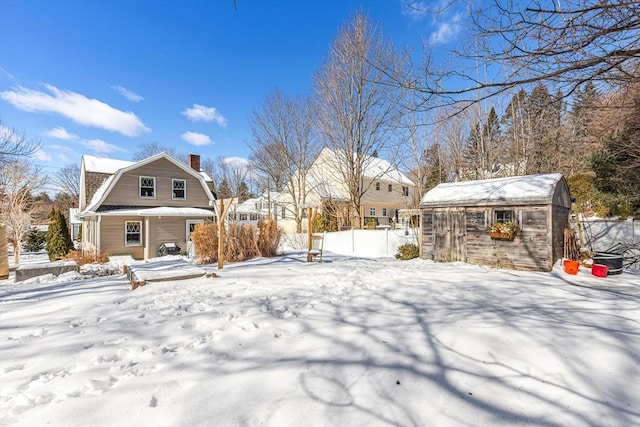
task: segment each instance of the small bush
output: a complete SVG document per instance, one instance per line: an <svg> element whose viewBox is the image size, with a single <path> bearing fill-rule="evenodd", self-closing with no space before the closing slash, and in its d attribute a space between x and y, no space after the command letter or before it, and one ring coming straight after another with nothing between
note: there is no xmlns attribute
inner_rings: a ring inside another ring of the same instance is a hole
<svg viewBox="0 0 640 427"><path fill-rule="evenodd" d="M282 236L282 232L274 221L260 221L258 224L258 248L262 257L273 257L277 255L277 249L279 246Z"/></svg>
<svg viewBox="0 0 640 427"><path fill-rule="evenodd" d="M92 252L88 252L83 254L82 251L72 250L62 258L68 260L74 260L79 265L91 264L96 263L104 263L108 262L109 253L103 252L96 254Z"/></svg>
<svg viewBox="0 0 640 427"><path fill-rule="evenodd" d="M225 232L224 260L232 262L243 261L260 256L270 257L275 255L281 239L281 232L273 221L261 221L258 225L258 231L250 224L241 225L231 222ZM197 225L192 233L191 237L196 249L201 264L210 264L218 261L218 224L211 223Z"/></svg>
<svg viewBox="0 0 640 427"><path fill-rule="evenodd" d="M29 232L26 241L24 245L24 249L28 252L37 252L41 250L45 247L46 239L46 233L41 233L34 227L32 227Z"/></svg>
<svg viewBox="0 0 640 427"><path fill-rule="evenodd" d="M398 253L394 256L398 259L402 260L406 260L413 259L419 257L419 249L417 245L412 243L407 243L398 247Z"/></svg>

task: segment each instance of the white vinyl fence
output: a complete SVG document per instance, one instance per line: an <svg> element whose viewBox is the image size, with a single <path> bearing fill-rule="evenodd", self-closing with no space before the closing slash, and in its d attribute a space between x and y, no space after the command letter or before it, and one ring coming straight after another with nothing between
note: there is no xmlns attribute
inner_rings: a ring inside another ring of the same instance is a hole
<svg viewBox="0 0 640 427"><path fill-rule="evenodd" d="M580 221L583 237L583 243L595 251L604 251L619 243L640 243L640 222L631 218L624 220L600 219L592 219L588 218Z"/></svg>
<svg viewBox="0 0 640 427"><path fill-rule="evenodd" d="M418 229L410 229L406 231L402 229L355 230L351 230L326 233L324 235L323 250L325 254L330 253L336 254L371 258L392 257L396 255L398 247L406 243L412 243L417 244L417 237ZM283 240L281 246L284 251L293 250L306 250L307 246L307 236L304 232L303 234L287 234Z"/></svg>

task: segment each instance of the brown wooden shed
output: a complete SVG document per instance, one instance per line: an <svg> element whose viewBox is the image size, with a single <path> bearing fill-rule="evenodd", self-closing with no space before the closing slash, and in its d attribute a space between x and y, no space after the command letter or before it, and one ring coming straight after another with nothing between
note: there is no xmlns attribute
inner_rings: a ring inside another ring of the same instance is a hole
<svg viewBox="0 0 640 427"><path fill-rule="evenodd" d="M420 254L424 258L445 262L460 261L475 264L524 270L550 271L556 260L563 256L564 243L563 230L568 227L571 203L567 184L561 173L532 175L440 184L424 195L419 206L421 211L421 243ZM498 240L491 237L488 230L494 223L515 222L519 229L512 240Z"/></svg>

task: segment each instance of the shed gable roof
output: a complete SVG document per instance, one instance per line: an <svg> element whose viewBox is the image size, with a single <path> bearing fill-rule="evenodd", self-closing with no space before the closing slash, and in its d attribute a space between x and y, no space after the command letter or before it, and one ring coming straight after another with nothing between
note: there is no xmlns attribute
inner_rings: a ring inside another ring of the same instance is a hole
<svg viewBox="0 0 640 427"><path fill-rule="evenodd" d="M459 206L537 204L551 204L560 202L563 206L568 204L568 193L565 201L557 195L558 187L567 188L562 174L552 173L480 180L439 184L424 195L419 207Z"/></svg>

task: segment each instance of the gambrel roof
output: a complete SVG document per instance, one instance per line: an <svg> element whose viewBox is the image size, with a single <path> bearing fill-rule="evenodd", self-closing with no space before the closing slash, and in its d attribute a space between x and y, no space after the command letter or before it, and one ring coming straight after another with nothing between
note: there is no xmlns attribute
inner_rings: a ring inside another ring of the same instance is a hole
<svg viewBox="0 0 640 427"><path fill-rule="evenodd" d="M161 159L166 159L177 167L195 178L201 185L203 190L208 198L212 203L215 199L211 191L206 183L206 178L210 179L206 173L196 171L187 165L171 156L165 152L162 152L137 162L134 162L103 158L86 155L82 156L82 176L84 176L84 172L93 172L111 174L96 191L91 200L81 214L81 216L86 216L96 212L124 174L131 171Z"/></svg>
<svg viewBox="0 0 640 427"><path fill-rule="evenodd" d="M480 180L446 183L442 183L427 192L423 197L420 203L420 207L461 206L491 206L507 204L515 205L536 204L558 204L570 208L567 185L562 175L558 173L552 173ZM559 191L562 187L563 191Z"/></svg>

